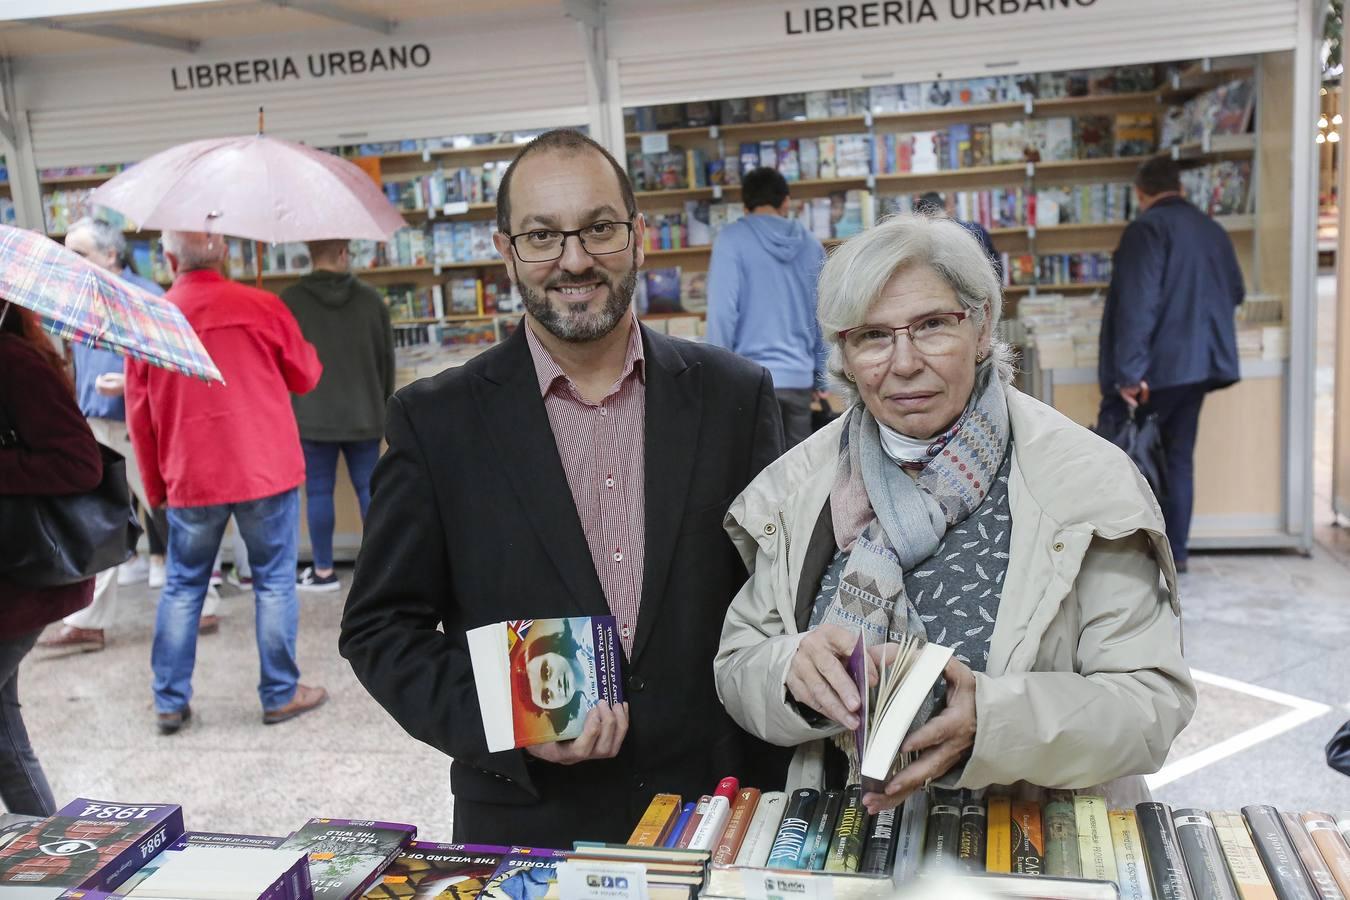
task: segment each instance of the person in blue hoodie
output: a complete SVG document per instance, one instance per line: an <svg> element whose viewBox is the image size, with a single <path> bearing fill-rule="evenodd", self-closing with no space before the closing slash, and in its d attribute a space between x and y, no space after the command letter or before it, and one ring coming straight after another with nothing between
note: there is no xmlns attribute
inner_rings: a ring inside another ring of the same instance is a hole
<svg viewBox="0 0 1350 900"><path fill-rule="evenodd" d="M767 368L771 372L783 421L786 447L790 448L811 434L811 406L814 400L823 398L826 349L816 318L816 283L826 255L822 244L797 221L788 218L789 187L782 175L772 168L758 168L742 177L742 199L748 215L722 229L713 247L707 285L707 342L730 350Z"/></svg>

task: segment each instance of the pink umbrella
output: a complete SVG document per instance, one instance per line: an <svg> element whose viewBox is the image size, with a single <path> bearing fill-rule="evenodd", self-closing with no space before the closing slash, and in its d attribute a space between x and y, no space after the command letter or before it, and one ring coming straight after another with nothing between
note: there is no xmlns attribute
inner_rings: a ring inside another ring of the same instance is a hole
<svg viewBox="0 0 1350 900"><path fill-rule="evenodd" d="M115 209L146 229L220 233L270 243L332 239L361 239L384 241L407 224L368 175L355 165L332 154L283 139L260 135L193 141L158 153L109 180L93 192L89 202Z"/></svg>

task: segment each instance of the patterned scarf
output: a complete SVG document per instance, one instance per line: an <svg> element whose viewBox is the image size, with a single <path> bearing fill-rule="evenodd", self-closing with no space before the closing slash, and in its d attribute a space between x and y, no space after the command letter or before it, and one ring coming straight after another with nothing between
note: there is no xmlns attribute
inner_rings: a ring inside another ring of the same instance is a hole
<svg viewBox="0 0 1350 900"><path fill-rule="evenodd" d="M861 403L851 408L842 439L830 501L837 545L850 553L838 589L822 621L862 630L867 647L900 639L905 633L926 637L925 628L904 587L904 574L933 555L947 530L972 514L983 500L1000 467L1009 440L1010 426L1004 389L988 361L979 367L972 396L941 450L914 479L887 457L882 447L877 422Z"/></svg>

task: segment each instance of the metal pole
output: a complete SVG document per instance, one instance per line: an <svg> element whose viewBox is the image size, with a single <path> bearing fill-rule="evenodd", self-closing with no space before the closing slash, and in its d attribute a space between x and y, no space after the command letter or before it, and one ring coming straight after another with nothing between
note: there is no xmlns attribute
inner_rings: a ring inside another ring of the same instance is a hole
<svg viewBox="0 0 1350 900"><path fill-rule="evenodd" d="M255 287L262 290L263 284L262 247L262 241L255 241ZM260 104L258 112L258 136L264 135L264 108Z"/></svg>

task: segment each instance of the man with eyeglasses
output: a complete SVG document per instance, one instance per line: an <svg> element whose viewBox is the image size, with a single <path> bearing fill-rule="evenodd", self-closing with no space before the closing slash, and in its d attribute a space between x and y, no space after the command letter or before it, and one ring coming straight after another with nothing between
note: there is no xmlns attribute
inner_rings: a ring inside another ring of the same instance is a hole
<svg viewBox="0 0 1350 900"><path fill-rule="evenodd" d="M666 337L638 324L632 306L646 228L625 172L604 148L574 130L543 134L518 154L499 188L496 246L525 304L524 323L510 338L465 365L402 389L389 403L386 431L389 449L375 470L365 534L343 620L340 649L364 685L409 733L450 755L455 841L570 848L574 839L624 841L656 792L696 798L730 773L766 790L782 786L786 756L742 733L721 710L711 668L726 608L746 577L745 565L721 527L730 501L782 450L781 422L769 372L723 350ZM507 619L615 615L624 652L625 705L592 709L577 740L488 754L464 632Z"/></svg>

